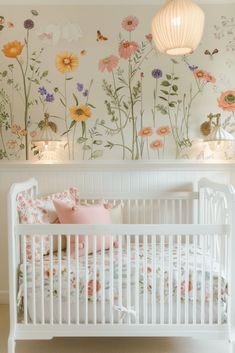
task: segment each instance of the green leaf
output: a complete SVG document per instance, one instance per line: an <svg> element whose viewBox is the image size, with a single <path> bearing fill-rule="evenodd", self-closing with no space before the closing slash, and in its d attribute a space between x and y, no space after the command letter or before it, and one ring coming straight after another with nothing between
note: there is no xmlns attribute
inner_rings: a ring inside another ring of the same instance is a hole
<svg viewBox="0 0 235 353"><path fill-rule="evenodd" d="M63 106L66 107L66 106L63 100L60 98L60 101Z"/></svg>
<svg viewBox="0 0 235 353"><path fill-rule="evenodd" d="M166 95L170 94L169 93L168 91L164 90L159 90Z"/></svg>
<svg viewBox="0 0 235 353"><path fill-rule="evenodd" d="M102 140L94 140L93 143L94 144L98 145L102 145Z"/></svg>
<svg viewBox="0 0 235 353"><path fill-rule="evenodd" d="M161 85L165 87L169 87L170 85L170 83L169 82L165 80L166 81L162 81Z"/></svg>
<svg viewBox="0 0 235 353"><path fill-rule="evenodd" d="M49 74L48 70L47 70L43 72L41 76L42 78L48 76L48 72Z"/></svg>
<svg viewBox="0 0 235 353"><path fill-rule="evenodd" d="M88 139L84 137L80 137L77 139L77 143L81 144L87 141Z"/></svg>
<svg viewBox="0 0 235 353"><path fill-rule="evenodd" d="M167 79L170 80L172 79L172 76L170 74L166 74Z"/></svg>
<svg viewBox="0 0 235 353"><path fill-rule="evenodd" d="M88 145L83 145L83 150L90 150L92 148Z"/></svg>
<svg viewBox="0 0 235 353"><path fill-rule="evenodd" d="M75 101L75 104L78 106L79 105L78 100L75 94L73 92L73 97Z"/></svg>
<svg viewBox="0 0 235 353"><path fill-rule="evenodd" d="M34 16L38 16L39 14L37 10L31 10L32 15Z"/></svg>
<svg viewBox="0 0 235 353"><path fill-rule="evenodd" d="M70 131L77 122L74 120L73 120L70 125L69 129Z"/></svg>
<svg viewBox="0 0 235 353"><path fill-rule="evenodd" d="M65 79L68 81L74 79L72 78L74 77L69 77Z"/></svg>
<svg viewBox="0 0 235 353"><path fill-rule="evenodd" d="M175 103L174 102L170 102L169 105L170 107L174 108L175 107Z"/></svg>
<svg viewBox="0 0 235 353"><path fill-rule="evenodd" d="M97 150L95 151L91 154L91 158L94 159L99 158L103 156L103 151L101 150Z"/></svg>
<svg viewBox="0 0 235 353"><path fill-rule="evenodd" d="M171 60L174 64L178 64L178 60L177 62L176 60L172 58Z"/></svg>
<svg viewBox="0 0 235 353"><path fill-rule="evenodd" d="M178 86L177 85L173 85L172 88L174 92L177 92L178 90Z"/></svg>
<svg viewBox="0 0 235 353"><path fill-rule="evenodd" d="M87 105L94 109L97 108L95 106L89 103Z"/></svg>
<svg viewBox="0 0 235 353"><path fill-rule="evenodd" d="M165 97L159 96L159 98L165 101L167 101L167 99Z"/></svg>

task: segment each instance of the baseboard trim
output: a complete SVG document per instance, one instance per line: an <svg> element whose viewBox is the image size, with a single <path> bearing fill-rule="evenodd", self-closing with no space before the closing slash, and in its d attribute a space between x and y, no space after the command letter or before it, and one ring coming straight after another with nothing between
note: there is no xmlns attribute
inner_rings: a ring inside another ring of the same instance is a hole
<svg viewBox="0 0 235 353"><path fill-rule="evenodd" d="M0 290L0 304L8 304L9 302L9 295L8 291L4 290Z"/></svg>

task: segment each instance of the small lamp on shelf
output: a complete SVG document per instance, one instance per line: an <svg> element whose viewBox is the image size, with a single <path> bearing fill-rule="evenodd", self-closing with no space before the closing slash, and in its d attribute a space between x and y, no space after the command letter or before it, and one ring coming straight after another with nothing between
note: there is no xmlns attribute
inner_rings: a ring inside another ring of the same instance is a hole
<svg viewBox="0 0 235 353"><path fill-rule="evenodd" d="M49 114L45 113L44 117L45 118L38 123L38 127L40 131L39 133L31 142L33 146L32 148L34 155L39 155L41 160L63 160L64 149L65 145L65 141L60 139L57 133L58 129L56 124L49 119Z"/></svg>

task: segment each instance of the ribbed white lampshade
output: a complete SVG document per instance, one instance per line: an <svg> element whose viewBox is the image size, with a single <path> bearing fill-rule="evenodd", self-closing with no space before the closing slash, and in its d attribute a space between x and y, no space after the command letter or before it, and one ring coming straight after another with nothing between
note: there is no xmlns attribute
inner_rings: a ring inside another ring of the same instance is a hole
<svg viewBox="0 0 235 353"><path fill-rule="evenodd" d="M199 44L203 33L205 15L201 8L190 0L168 0L164 6L157 12L152 22L152 31L153 39L159 51L171 55L182 55L192 53Z"/></svg>

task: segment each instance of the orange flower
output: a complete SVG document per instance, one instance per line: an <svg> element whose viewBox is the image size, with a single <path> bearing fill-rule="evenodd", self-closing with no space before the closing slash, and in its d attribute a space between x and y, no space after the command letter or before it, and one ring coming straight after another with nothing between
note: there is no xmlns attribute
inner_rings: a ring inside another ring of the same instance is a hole
<svg viewBox="0 0 235 353"><path fill-rule="evenodd" d="M225 111L231 111L229 112L235 111L235 91L229 90L228 91L222 92L220 97L218 99L218 106L224 110Z"/></svg>
<svg viewBox="0 0 235 353"><path fill-rule="evenodd" d="M56 55L56 66L58 70L59 71L64 74L65 73L70 72L76 70L78 66L79 60L77 56L70 52L64 52Z"/></svg>
<svg viewBox="0 0 235 353"><path fill-rule="evenodd" d="M143 128L139 131L138 136L143 137L148 137L152 135L153 133L153 131L151 127L145 127Z"/></svg>
<svg viewBox="0 0 235 353"><path fill-rule="evenodd" d="M159 127L156 131L156 133L160 136L165 136L169 135L170 131L170 128L167 126L163 126Z"/></svg>
<svg viewBox="0 0 235 353"><path fill-rule="evenodd" d="M206 72L200 69L197 69L193 71L194 76L199 79L204 79L205 78Z"/></svg>
<svg viewBox="0 0 235 353"><path fill-rule="evenodd" d="M156 140L150 143L150 148L154 150L159 150L157 149L163 148L164 145L162 141L160 140Z"/></svg>
<svg viewBox="0 0 235 353"><path fill-rule="evenodd" d="M87 119L91 117L91 113L90 108L86 105L82 105L78 106L74 106L69 109L72 119L78 122L82 121L86 121Z"/></svg>
<svg viewBox="0 0 235 353"><path fill-rule="evenodd" d="M204 76L204 79L208 82L215 83L216 81L215 77L210 74L211 73L206 72Z"/></svg>
<svg viewBox="0 0 235 353"><path fill-rule="evenodd" d="M5 56L11 58L15 58L20 55L23 49L24 45L22 44L18 41L12 41L14 42L10 42L4 45L2 51Z"/></svg>
<svg viewBox="0 0 235 353"><path fill-rule="evenodd" d="M119 62L119 58L117 56L111 55L110 56L103 59L99 61L99 69L102 73L106 68L108 72L112 72L112 70L116 68Z"/></svg>

